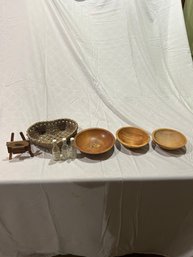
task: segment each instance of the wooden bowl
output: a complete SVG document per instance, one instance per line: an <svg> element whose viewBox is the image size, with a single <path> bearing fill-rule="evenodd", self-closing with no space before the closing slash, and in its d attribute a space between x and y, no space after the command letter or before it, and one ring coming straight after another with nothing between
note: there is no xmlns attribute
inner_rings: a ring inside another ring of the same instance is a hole
<svg viewBox="0 0 193 257"><path fill-rule="evenodd" d="M75 146L82 152L88 154L101 154L106 152L111 149L114 145L115 141L115 139L112 133L107 130L100 128L91 128L82 131L77 134L75 138Z"/></svg>
<svg viewBox="0 0 193 257"><path fill-rule="evenodd" d="M169 150L175 150L180 148L184 146L187 142L187 140L185 136L180 132L173 129L165 128L159 128L161 129L154 130L152 133L152 137L154 142L160 146L161 148Z"/></svg>
<svg viewBox="0 0 193 257"><path fill-rule="evenodd" d="M119 142L125 146L129 148L139 148L144 146L148 144L150 139L148 133L142 129L134 127L122 127L116 132L116 136Z"/></svg>

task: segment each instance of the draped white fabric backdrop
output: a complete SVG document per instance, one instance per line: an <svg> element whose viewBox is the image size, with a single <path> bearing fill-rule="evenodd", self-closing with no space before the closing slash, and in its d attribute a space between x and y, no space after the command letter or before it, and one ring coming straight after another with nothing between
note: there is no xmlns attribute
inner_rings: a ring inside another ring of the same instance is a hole
<svg viewBox="0 0 193 257"><path fill-rule="evenodd" d="M0 138L1 142L0 155L0 257L21 257L34 253L54 255L67 253L92 257L116 256L134 252L159 253L166 256L191 257L193 253L193 172L192 144L193 126L193 69L184 23L180 0L87 0L83 1L73 0L0 0ZM8 162L5 144L9 139L11 132L25 131L33 122L63 118L73 118L78 122L80 129L91 127L102 127L114 132L123 125L135 125L143 128L150 132L158 127L171 127L179 130L187 136L188 142L186 149L173 152L168 152L151 145L137 151L131 151L118 145L100 160L96 158L90 159L84 156L69 163L52 163L49 153L42 153L31 159L27 153Z"/></svg>

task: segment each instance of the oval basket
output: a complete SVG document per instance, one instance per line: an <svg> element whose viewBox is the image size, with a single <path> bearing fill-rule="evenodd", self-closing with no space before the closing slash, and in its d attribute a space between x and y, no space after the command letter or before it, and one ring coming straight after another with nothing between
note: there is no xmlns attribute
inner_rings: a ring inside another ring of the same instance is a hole
<svg viewBox="0 0 193 257"><path fill-rule="evenodd" d="M38 122L34 124L27 129L27 135L29 139L33 144L44 148L51 149L52 147L52 140L55 139L57 140L57 144L61 147L62 143L62 138L66 138L67 140L71 137L76 135L78 127L78 125L74 120L68 119L56 119L58 120L48 121L44 121Z"/></svg>

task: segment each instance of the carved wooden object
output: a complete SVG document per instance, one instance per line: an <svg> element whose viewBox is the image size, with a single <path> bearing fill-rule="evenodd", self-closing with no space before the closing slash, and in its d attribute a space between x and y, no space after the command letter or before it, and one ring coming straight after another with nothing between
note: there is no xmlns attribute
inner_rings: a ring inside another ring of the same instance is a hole
<svg viewBox="0 0 193 257"><path fill-rule="evenodd" d="M9 155L9 160L13 159L12 158L12 154L18 154L23 153L28 151L32 158L34 155L31 150L30 140L26 140L26 139L23 133L21 132L20 131L20 135L22 139L22 141L14 141L14 134L12 131L11 136L11 141L6 143Z"/></svg>

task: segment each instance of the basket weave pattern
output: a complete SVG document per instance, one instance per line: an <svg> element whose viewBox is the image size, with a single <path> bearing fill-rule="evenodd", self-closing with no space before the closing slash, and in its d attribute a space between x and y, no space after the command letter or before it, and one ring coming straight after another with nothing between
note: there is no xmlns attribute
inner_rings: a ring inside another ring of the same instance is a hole
<svg viewBox="0 0 193 257"><path fill-rule="evenodd" d="M70 119L59 119L51 121L46 121L38 122L29 127L27 131L27 135L29 139L33 144L44 148L51 149L52 147L52 139L56 139L58 145L61 147L62 143L62 138L66 138L67 140L71 137L76 135L78 127L78 124L74 121Z"/></svg>

